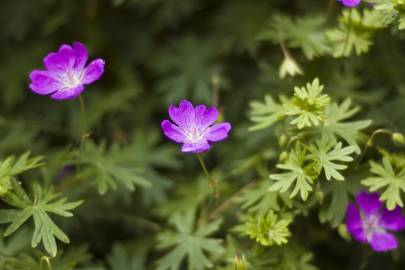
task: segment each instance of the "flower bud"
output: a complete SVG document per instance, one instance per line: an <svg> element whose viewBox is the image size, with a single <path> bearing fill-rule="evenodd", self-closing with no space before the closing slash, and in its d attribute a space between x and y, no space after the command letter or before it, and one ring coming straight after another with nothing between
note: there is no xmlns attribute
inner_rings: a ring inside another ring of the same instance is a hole
<svg viewBox="0 0 405 270"><path fill-rule="evenodd" d="M286 135L285 136L284 134L280 136L278 141L280 146L281 146L281 147L286 145L288 139Z"/></svg>
<svg viewBox="0 0 405 270"><path fill-rule="evenodd" d="M396 132L394 133L393 133L391 137L394 143L400 144L404 145L405 143L405 138L403 134L401 133Z"/></svg>
<svg viewBox="0 0 405 270"><path fill-rule="evenodd" d="M288 56L286 57L285 57L280 67L279 73L279 77L282 79L283 79L288 75L292 76L292 77L298 74L302 76L303 72L299 65L298 65L292 57Z"/></svg>
<svg viewBox="0 0 405 270"><path fill-rule="evenodd" d="M247 268L247 263L243 254L236 254L233 261L234 269L237 270L246 270Z"/></svg>
<svg viewBox="0 0 405 270"><path fill-rule="evenodd" d="M322 204L323 204L324 198L324 192L323 194L322 189L321 191L320 189L316 191L315 196L319 203Z"/></svg>
<svg viewBox="0 0 405 270"><path fill-rule="evenodd" d="M279 157L279 161L282 162L283 162L288 159L288 153L286 151L282 151L284 152L280 153Z"/></svg>

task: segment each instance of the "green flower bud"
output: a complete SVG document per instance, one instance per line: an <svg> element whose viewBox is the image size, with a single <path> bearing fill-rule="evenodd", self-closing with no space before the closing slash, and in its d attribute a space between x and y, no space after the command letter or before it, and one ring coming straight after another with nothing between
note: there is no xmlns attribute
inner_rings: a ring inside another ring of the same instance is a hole
<svg viewBox="0 0 405 270"><path fill-rule="evenodd" d="M283 134L283 135L280 136L278 141L280 146L285 146L288 140L288 137L287 136Z"/></svg>
<svg viewBox="0 0 405 270"><path fill-rule="evenodd" d="M285 57L280 67L279 73L279 77L282 79L283 79L288 75L292 76L292 77L298 74L302 76L303 72L299 65L298 65L292 57L288 56L289 57Z"/></svg>
<svg viewBox="0 0 405 270"><path fill-rule="evenodd" d="M284 151L281 153L280 153L279 157L279 161L282 162L283 162L288 159L288 152Z"/></svg>
<svg viewBox="0 0 405 270"><path fill-rule="evenodd" d="M405 138L403 134L396 132L391 135L393 136L391 136L394 143L403 144L405 144Z"/></svg>
<svg viewBox="0 0 405 270"><path fill-rule="evenodd" d="M247 263L245 258L243 254L236 254L233 261L234 269L237 270L246 270L247 268Z"/></svg>

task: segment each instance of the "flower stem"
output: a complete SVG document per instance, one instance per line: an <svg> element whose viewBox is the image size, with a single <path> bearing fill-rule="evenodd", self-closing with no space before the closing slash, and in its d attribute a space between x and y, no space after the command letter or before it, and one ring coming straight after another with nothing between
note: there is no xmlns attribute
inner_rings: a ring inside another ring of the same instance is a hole
<svg viewBox="0 0 405 270"><path fill-rule="evenodd" d="M373 145L375 137L379 134L385 134L392 135L392 133L390 130L381 128L382 129L378 129L373 132L367 141L361 154L358 160L358 166L364 157L365 155L365 154L369 148L371 148Z"/></svg>
<svg viewBox="0 0 405 270"><path fill-rule="evenodd" d="M44 256L42 258L41 256L40 263L40 268L41 270L43 269L52 270L52 266L50 261L50 257Z"/></svg>
<svg viewBox="0 0 405 270"><path fill-rule="evenodd" d="M352 8L350 8L349 11L348 19L347 34L346 32L345 42L343 47L342 56L345 56L345 52L347 48L349 42L350 36L351 27L352 23ZM346 55L349 56L349 55L350 54Z"/></svg>
<svg viewBox="0 0 405 270"><path fill-rule="evenodd" d="M80 168L81 158L84 146L85 140L89 135L87 132L86 118L86 114L85 103L83 98L80 94L79 98L80 106L80 142L79 149L78 166L79 170Z"/></svg>
<svg viewBox="0 0 405 270"><path fill-rule="evenodd" d="M204 173L208 179L211 187L213 188L214 192L214 196L215 198L219 197L219 192L217 182L213 179L208 170L202 156L200 154L196 154L197 158L198 159Z"/></svg>

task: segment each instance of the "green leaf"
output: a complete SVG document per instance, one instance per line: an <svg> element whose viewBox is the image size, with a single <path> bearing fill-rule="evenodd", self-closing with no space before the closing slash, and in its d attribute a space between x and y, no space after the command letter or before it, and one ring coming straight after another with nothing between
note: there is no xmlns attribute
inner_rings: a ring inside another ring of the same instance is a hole
<svg viewBox="0 0 405 270"><path fill-rule="evenodd" d="M0 163L0 196L5 195L12 187L10 183L10 179L15 176L24 172L44 165L43 158L42 156L30 158L30 152L26 152L18 158L11 156L6 159Z"/></svg>
<svg viewBox="0 0 405 270"><path fill-rule="evenodd" d="M262 215L256 216L252 215L248 217L247 221L235 229L243 235L248 235L252 239L264 246L277 246L285 244L288 242L288 239L291 235L290 231L288 227L292 221L292 218L289 216L280 217L271 210L267 213Z"/></svg>
<svg viewBox="0 0 405 270"><path fill-rule="evenodd" d="M354 115L359 111L358 107L351 108L351 99L347 99L339 105L336 103L332 103L326 108L324 125L321 126L322 137L326 137L329 141L338 141L342 139L347 142L347 144L356 146L356 153L359 154L361 150L359 146L358 147L358 142L365 138L364 134L360 131L366 128L371 124L372 120L346 121Z"/></svg>
<svg viewBox="0 0 405 270"><path fill-rule="evenodd" d="M287 47L294 48L301 48L306 58L311 60L315 57L329 53L332 50L324 33L325 17L322 15L311 15L303 17L299 17L295 19L291 19L290 17L281 15L275 15L272 19L267 29L259 33L259 40L270 40L278 44L281 40L285 43Z"/></svg>
<svg viewBox="0 0 405 270"><path fill-rule="evenodd" d="M403 207L403 202L401 198L402 192L405 192L405 167L395 170L391 163L387 157L383 157L381 165L373 161L370 161L370 171L375 175L367 178L361 181L362 184L368 187L371 192L379 190L382 191L380 196L380 200L385 201L388 209L391 210L398 206Z"/></svg>
<svg viewBox="0 0 405 270"><path fill-rule="evenodd" d="M264 180L259 183L255 186L251 188L244 190L241 194L238 199L241 203L241 208L250 212L258 215L262 215L266 213L270 210L279 211L284 204L291 208L291 203L288 198L285 194L274 191L269 191L271 184L268 180Z"/></svg>
<svg viewBox="0 0 405 270"><path fill-rule="evenodd" d="M163 47L162 51L157 51L151 62L150 66L161 78L157 87L159 92L164 93L166 101L169 103L176 102L181 99L190 98L208 103L211 97L211 85L213 77L218 74L219 70L215 62L218 51L216 47L212 44L193 36L185 36Z"/></svg>
<svg viewBox="0 0 405 270"><path fill-rule="evenodd" d="M2 209L0 213L0 223L11 223L3 234L6 236L10 235L14 232L31 217L33 218L35 227L31 243L32 247L36 247L41 242L42 242L47 252L54 257L57 255L57 247L55 237L68 244L69 239L65 233L57 226L49 216L48 212L54 213L66 217L70 217L73 215L67 211L77 207L83 202L65 203L67 199L59 198L61 194L55 193L50 189L43 190L37 183L34 186L33 193L34 201L30 201L30 205L17 210L18 209Z"/></svg>
<svg viewBox="0 0 405 270"><path fill-rule="evenodd" d="M223 254L225 250L221 245L221 240L209 238L206 237L218 230L221 223L220 219L205 225L194 231L194 223L195 215L194 211L189 211L184 214L174 214L171 219L171 223L175 226L176 231L165 231L158 234L158 247L164 249L172 247L171 251L157 261L157 270L167 270L165 269L178 270L183 260L187 258L188 264L188 269L193 270L200 270L214 266L205 253L211 253L217 255Z"/></svg>
<svg viewBox="0 0 405 270"><path fill-rule="evenodd" d="M282 120L285 116L285 110L283 106L274 101L270 95L266 95L263 103L255 101L250 104L251 110L251 118L250 116L251 121L255 123L254 125L249 128L250 131L254 131L264 129L271 126L276 122Z"/></svg>
<svg viewBox="0 0 405 270"><path fill-rule="evenodd" d="M360 188L360 183L354 179L351 179L343 182L339 181L328 182L327 184L321 186L324 193L325 198L322 204L321 209L319 212L319 218L322 223L324 223L328 221L333 228L337 228L344 221L346 214L347 206L350 201L350 199Z"/></svg>
<svg viewBox="0 0 405 270"><path fill-rule="evenodd" d="M311 83L307 83L305 87L294 87L295 96L293 100L289 102L283 104L285 108L287 115L298 116L289 123L293 125L297 125L298 129L301 129L305 127L318 126L325 118L325 107L329 104L330 98L326 95L322 93L324 86L319 84L319 79L317 78Z"/></svg>
<svg viewBox="0 0 405 270"><path fill-rule="evenodd" d="M270 179L277 181L268 189L271 191L276 191L285 192L289 189L295 184L293 189L290 194L290 198L295 197L299 192L301 197L304 202L308 197L309 192L312 191L312 184L314 180L312 176L308 173L311 167L305 165L307 153L298 143L295 148L288 155L287 161L283 164L278 164L277 167L278 168L288 171L283 173L277 174L270 174Z"/></svg>
<svg viewBox="0 0 405 270"><path fill-rule="evenodd" d="M336 143L333 141L329 141L322 139L321 141L317 141L316 145L310 145L309 148L310 153L309 157L315 162L315 166L317 167L319 172L324 171L327 180L333 179L338 180L344 180L344 177L339 171L347 169L347 165L340 164L343 162L349 162L354 160L350 155L356 151L356 146L351 146L343 147L341 142ZM340 163L337 162L340 161Z"/></svg>
<svg viewBox="0 0 405 270"><path fill-rule="evenodd" d="M364 10L362 14L356 9L351 9L349 10L345 9L339 19L339 25L337 28L329 30L326 35L333 45L333 56L337 58L340 57L348 57L354 52L358 55L368 52L369 49L372 44L372 37L375 31L376 30L384 27L381 18L377 12L368 10Z"/></svg>
<svg viewBox="0 0 405 270"><path fill-rule="evenodd" d="M124 185L129 190L134 190L136 185L145 186L150 186L150 182L144 178L140 172L140 169L122 160L121 156L123 151L118 145L113 145L109 151L107 151L105 143L103 143L97 146L91 141L87 141L81 160L81 162L87 166L83 173L83 177L89 178L93 179L93 184L96 185L100 194L105 194L110 189L117 189L117 183Z"/></svg>

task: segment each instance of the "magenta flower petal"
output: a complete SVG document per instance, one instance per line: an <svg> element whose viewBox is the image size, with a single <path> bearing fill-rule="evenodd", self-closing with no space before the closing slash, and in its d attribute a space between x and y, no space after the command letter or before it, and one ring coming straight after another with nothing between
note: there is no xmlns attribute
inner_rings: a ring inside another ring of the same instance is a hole
<svg viewBox="0 0 405 270"><path fill-rule="evenodd" d="M385 251L397 248L398 244L394 235L389 232L394 231L398 231L405 228L405 218L402 214L402 210L399 206L390 212L379 200L379 195L375 193L360 192L356 197L356 204L349 204L347 208L346 217L346 224L349 232L357 241L370 244L373 250L379 252Z"/></svg>
<svg viewBox="0 0 405 270"><path fill-rule="evenodd" d="M228 136L228 132L230 131L231 127L232 126L228 123L219 123L221 124L216 124L212 126L207 129L207 133L205 137L208 141L213 142L215 142L223 140L227 138Z"/></svg>
<svg viewBox="0 0 405 270"><path fill-rule="evenodd" d="M196 122L195 121L195 111L192 103L186 100L182 100L178 108L172 105L169 108L168 112L171 119L174 123L181 127L191 127L192 123Z"/></svg>
<svg viewBox="0 0 405 270"><path fill-rule="evenodd" d="M380 210L382 206L382 204L379 199L379 194L375 193L370 194L366 192L360 192L356 197L356 201L357 203L364 212L369 215L369 214L373 214Z"/></svg>
<svg viewBox="0 0 405 270"><path fill-rule="evenodd" d="M32 91L41 95L46 95L56 91L64 86L63 85L57 78L53 77L55 76L51 73L52 72L35 70L30 73L30 78L32 82L30 85L30 88Z"/></svg>
<svg viewBox="0 0 405 270"><path fill-rule="evenodd" d="M181 143L187 139L179 127L171 123L167 120L164 120L161 125L161 127L165 135L170 139L177 143Z"/></svg>
<svg viewBox="0 0 405 270"><path fill-rule="evenodd" d="M381 232L383 233L376 233L372 235L371 239L370 244L373 250L378 252L382 252L390 250L395 249L399 246L398 245L397 241L393 235L389 233Z"/></svg>
<svg viewBox="0 0 405 270"><path fill-rule="evenodd" d="M182 147L181 151L185 153L200 153L208 151L210 148L211 147L208 142L204 141L206 142L192 143L184 143Z"/></svg>
<svg viewBox="0 0 405 270"><path fill-rule="evenodd" d="M95 59L97 60L92 61L84 71L83 84L90 84L97 80L101 77L104 72L104 68L105 64L104 60L100 59Z"/></svg>
<svg viewBox="0 0 405 270"><path fill-rule="evenodd" d="M339 0L337 1L341 2L344 6L352 8L358 6L360 4L361 0Z"/></svg>
<svg viewBox="0 0 405 270"><path fill-rule="evenodd" d="M51 98L55 100L62 100L69 99L73 99L79 96L84 90L83 84L78 86L73 88L60 90L51 95Z"/></svg>
<svg viewBox="0 0 405 270"><path fill-rule="evenodd" d="M30 75L31 82L29 86L33 92L43 95L51 94L51 98L58 100L71 99L80 95L84 90L83 85L92 83L100 78L104 71L104 60L100 59L93 60L86 68L86 64L88 57L88 53L87 49L82 43L74 42L72 47L65 44L61 46L57 52L49 53L43 60L46 70L42 71L34 70Z"/></svg>
<svg viewBox="0 0 405 270"><path fill-rule="evenodd" d="M360 213L357 207L353 204L349 204L347 210L346 220L347 228L350 233L357 241L364 242L367 240L365 235L361 218Z"/></svg>
<svg viewBox="0 0 405 270"><path fill-rule="evenodd" d="M207 109L205 105L197 105L195 109L196 119L198 122L197 124L201 126L201 128L206 128L211 125L215 123L218 118L219 114L216 108L209 108Z"/></svg>
<svg viewBox="0 0 405 270"><path fill-rule="evenodd" d="M160 124L163 132L168 138L177 143L183 144L181 151L187 153L199 153L207 151L212 147L211 143L226 139L231 128L231 124L227 123L214 124L218 116L218 111L214 108L208 108L204 105L197 105L195 108L192 103L186 100L182 100L177 108L173 105L169 106L168 112L171 120L174 121L165 120Z"/></svg>
<svg viewBox="0 0 405 270"><path fill-rule="evenodd" d="M395 209L391 211L387 209L383 209L381 219L381 226L386 229L393 231L397 231L401 230L405 228L405 218L402 214L402 210L400 207L396 207Z"/></svg>
<svg viewBox="0 0 405 270"><path fill-rule="evenodd" d="M84 67L88 59L88 53L87 49L82 43L78 42L74 42L73 45L73 49L75 56L75 60L74 69L78 70L82 70Z"/></svg>

